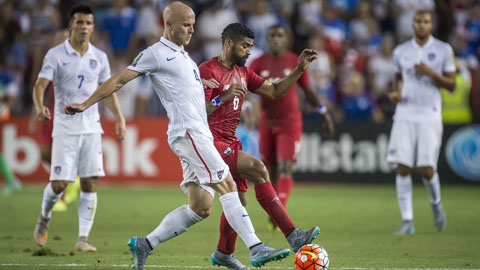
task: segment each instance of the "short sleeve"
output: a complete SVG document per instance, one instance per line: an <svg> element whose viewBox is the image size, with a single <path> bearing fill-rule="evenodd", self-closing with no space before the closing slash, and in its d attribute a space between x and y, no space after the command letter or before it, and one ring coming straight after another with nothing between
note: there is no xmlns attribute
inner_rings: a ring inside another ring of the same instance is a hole
<svg viewBox="0 0 480 270"><path fill-rule="evenodd" d="M158 62L151 48L152 47L149 47L141 52L134 58L132 62L127 68L134 71L148 75L153 72L157 71L159 69Z"/></svg>
<svg viewBox="0 0 480 270"><path fill-rule="evenodd" d="M401 73L401 68L399 60L399 50L400 49L396 48L393 53L393 57L394 71L396 73Z"/></svg>
<svg viewBox="0 0 480 270"><path fill-rule="evenodd" d="M102 64L103 62L102 70L100 71L98 83L100 84L103 83L110 78L111 75L110 66L107 55L104 52L102 55Z"/></svg>
<svg viewBox="0 0 480 270"><path fill-rule="evenodd" d="M247 72L247 89L252 92L255 92L265 81L265 79L257 74L251 69L249 67L245 67Z"/></svg>
<svg viewBox="0 0 480 270"><path fill-rule="evenodd" d="M443 67L443 71L446 72L455 72L456 70L455 63L454 54L453 50L451 46L447 44L446 55L445 62Z"/></svg>
<svg viewBox="0 0 480 270"><path fill-rule="evenodd" d="M214 78L213 73L206 63L202 63L199 67L200 75L201 79L206 80L208 80ZM205 100L212 100L213 90L212 88L204 88Z"/></svg>
<svg viewBox="0 0 480 270"><path fill-rule="evenodd" d="M52 50L49 50L43 60L42 68L41 69L38 75L39 78L43 78L49 80L49 81L53 81L53 80L57 66L56 59L53 54Z"/></svg>

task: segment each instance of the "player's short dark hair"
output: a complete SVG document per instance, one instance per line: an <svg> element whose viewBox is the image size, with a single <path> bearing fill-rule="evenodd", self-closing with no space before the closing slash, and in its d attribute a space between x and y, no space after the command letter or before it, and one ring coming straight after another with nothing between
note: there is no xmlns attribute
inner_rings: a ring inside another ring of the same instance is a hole
<svg viewBox="0 0 480 270"><path fill-rule="evenodd" d="M223 45L228 37L234 41L237 41L242 39L246 37L247 38L249 38L254 39L255 35L254 34L248 27L243 24L239 23L231 23L225 27L221 35L222 43Z"/></svg>
<svg viewBox="0 0 480 270"><path fill-rule="evenodd" d="M285 30L286 31L287 31L287 27L285 25L281 24L275 24L271 26L268 28L268 31L270 31L274 29L280 28Z"/></svg>
<svg viewBox="0 0 480 270"><path fill-rule="evenodd" d="M414 15L414 19L417 15L429 14L432 20L434 19L434 14L432 10L426 9L420 9L416 11Z"/></svg>
<svg viewBox="0 0 480 270"><path fill-rule="evenodd" d="M71 10L70 15L70 21L72 21L76 13L87 14L92 14L93 16L93 12L92 10L89 6L85 5L77 5Z"/></svg>

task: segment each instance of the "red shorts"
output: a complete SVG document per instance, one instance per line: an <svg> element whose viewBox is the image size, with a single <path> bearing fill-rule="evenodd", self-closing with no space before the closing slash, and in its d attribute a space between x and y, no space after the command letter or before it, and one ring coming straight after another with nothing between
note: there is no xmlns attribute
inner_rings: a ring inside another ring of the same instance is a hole
<svg viewBox="0 0 480 270"><path fill-rule="evenodd" d="M40 122L40 129L37 136L40 146L52 146L53 138L52 140L53 123L53 119L50 120L45 122Z"/></svg>
<svg viewBox="0 0 480 270"><path fill-rule="evenodd" d="M260 152L265 166L270 168L276 165L277 160L289 160L295 162L300 146L302 131L301 125L298 125L290 127L269 127L261 124L259 127L259 142Z"/></svg>
<svg viewBox="0 0 480 270"><path fill-rule="evenodd" d="M214 145L219 152L222 158L229 167L231 173L237 186L237 190L240 192L246 192L248 187L248 183L247 179L243 179L241 178L237 168L238 151L242 151L242 145L241 141L237 140L230 144L220 141L214 141Z"/></svg>

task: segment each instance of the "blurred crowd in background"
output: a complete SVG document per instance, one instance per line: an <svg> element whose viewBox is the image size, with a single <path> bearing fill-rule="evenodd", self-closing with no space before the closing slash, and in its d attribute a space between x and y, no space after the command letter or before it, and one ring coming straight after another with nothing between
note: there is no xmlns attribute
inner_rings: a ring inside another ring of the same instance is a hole
<svg viewBox="0 0 480 270"><path fill-rule="evenodd" d="M435 37L451 44L456 55L457 77L457 90L452 93L442 90L445 123L480 122L479 64L480 50L480 0L237 0L197 0L184 2L192 6L196 13L195 33L187 51L198 64L219 54L222 46L220 36L224 27L231 22L244 22L256 35L250 61L267 50L266 35L269 27L278 23L288 27L290 34L290 49L297 53L307 47L320 51L319 57L308 70L311 85L326 104L337 122L348 121L374 121L378 123L390 120L395 109L387 97L394 75L392 52L396 45L413 37L412 25L414 12L419 9L429 9L435 13ZM0 92L4 101L11 104L11 115L30 115L32 108L32 90L44 57L48 49L64 41L68 36L69 11L79 3L90 5L94 11L96 28L92 41L95 46L107 52L112 69L112 75L124 69L142 49L158 41L163 31L162 10L171 1L157 0L0 0ZM148 78L142 76L131 82L118 92L122 110L126 118L160 116L166 113L154 93ZM307 117L312 110L299 92L301 105Z"/></svg>

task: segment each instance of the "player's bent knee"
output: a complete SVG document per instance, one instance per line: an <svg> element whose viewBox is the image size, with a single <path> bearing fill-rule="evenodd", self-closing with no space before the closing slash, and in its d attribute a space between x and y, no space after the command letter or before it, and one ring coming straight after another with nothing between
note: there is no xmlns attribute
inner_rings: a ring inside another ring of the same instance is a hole
<svg viewBox="0 0 480 270"><path fill-rule="evenodd" d="M404 165L398 164L397 169L397 174L401 176L407 176L411 174L411 168L408 167Z"/></svg>
<svg viewBox="0 0 480 270"><path fill-rule="evenodd" d="M57 194L59 194L65 190L68 184L68 181L52 181L51 184L52 190Z"/></svg>
<svg viewBox="0 0 480 270"><path fill-rule="evenodd" d="M97 177L92 177L90 178L82 178L80 182L82 192L86 192L90 193L92 192L96 192Z"/></svg>
<svg viewBox="0 0 480 270"><path fill-rule="evenodd" d="M434 169L431 167L420 167L419 170L422 177L427 179L430 180L432 179L435 173Z"/></svg>
<svg viewBox="0 0 480 270"><path fill-rule="evenodd" d="M195 213L203 219L206 219L211 213L211 209L209 208L201 208L197 209L192 209Z"/></svg>

